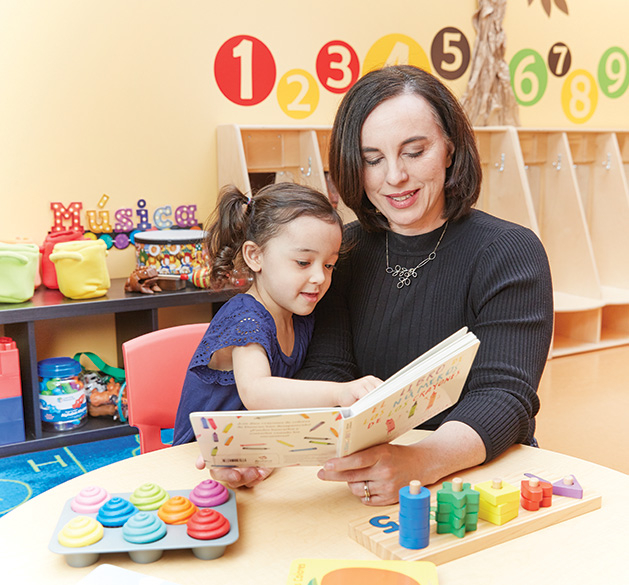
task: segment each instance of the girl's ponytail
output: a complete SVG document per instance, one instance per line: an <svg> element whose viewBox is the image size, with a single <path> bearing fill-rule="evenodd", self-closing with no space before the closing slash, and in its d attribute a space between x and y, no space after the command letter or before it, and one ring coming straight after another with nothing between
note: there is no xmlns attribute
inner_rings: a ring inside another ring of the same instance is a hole
<svg viewBox="0 0 629 585"><path fill-rule="evenodd" d="M235 269L241 269L244 263L240 254L243 244L246 240L247 236L249 218L252 210L251 199L244 194L234 185L227 185L221 189L217 208L205 227L206 234L205 243L209 257L210 279L211 286L215 288L222 288L230 279Z"/></svg>

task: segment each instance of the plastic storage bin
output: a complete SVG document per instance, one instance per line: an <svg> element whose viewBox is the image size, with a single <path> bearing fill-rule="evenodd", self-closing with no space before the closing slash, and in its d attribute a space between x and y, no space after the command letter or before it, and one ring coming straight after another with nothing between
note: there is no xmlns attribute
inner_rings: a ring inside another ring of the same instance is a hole
<svg viewBox="0 0 629 585"><path fill-rule="evenodd" d="M36 276L39 266L39 247L34 244L6 244L0 243L0 303L21 303L31 299L34 293Z"/></svg>
<svg viewBox="0 0 629 585"><path fill-rule="evenodd" d="M65 296L72 299L85 299L103 296L107 293L111 283L106 262L107 250L106 243L100 238L99 240L81 240L56 243L49 258L55 265L59 290Z"/></svg>
<svg viewBox="0 0 629 585"><path fill-rule="evenodd" d="M18 350L15 341L8 337L0 337L0 445L22 442L25 440L25 432L22 397Z"/></svg>
<svg viewBox="0 0 629 585"><path fill-rule="evenodd" d="M42 360L38 362L38 370L40 390L39 394L42 425L43 430L63 431L72 430L83 425L87 420L87 406L81 366L78 361L68 357L59 357Z"/></svg>

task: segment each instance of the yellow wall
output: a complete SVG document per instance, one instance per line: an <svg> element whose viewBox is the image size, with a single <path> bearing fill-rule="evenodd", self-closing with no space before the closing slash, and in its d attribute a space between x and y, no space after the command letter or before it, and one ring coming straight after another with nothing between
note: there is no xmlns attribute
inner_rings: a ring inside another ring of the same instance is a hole
<svg viewBox="0 0 629 585"><path fill-rule="evenodd" d="M260 125L330 125L340 96L313 82L320 93L311 114L300 120L289 116L280 106L290 100L278 89L285 74L296 69L316 79L316 55L327 42L340 39L353 47L361 65L375 52L382 55L384 38L410 39L430 57L431 43L444 27L458 28L473 46L476 34L471 21L478 0L318 0L314 2L287 0L0 0L0 241L23 237L41 244L53 223L50 203L82 202L83 211L95 210L104 193L109 197L105 209L136 208L137 200L144 199L150 212L164 206L197 205L197 220L203 221L215 205L217 186L216 125L228 123ZM629 53L629 2L625 0L566 0L568 16L550 0L551 15L545 13L541 0L508 0L504 26L509 64L522 50L533 50L542 60L541 72L547 74L547 90L535 104L519 107L521 125L534 128L608 128L629 130L629 90L614 99L605 95L598 79L599 62L608 49L619 46L621 55ZM221 93L214 76L214 61L221 47L234 36L249 35L262 41L272 53L278 73L268 98L253 106L236 105ZM36 327L38 359L91 350L115 365L117 352L112 315L38 322ZM160 309L160 327L211 319L206 306ZM562 78L549 73L545 63L551 47L560 41L569 47L572 60L570 71ZM112 247L107 260L111 277L126 277L136 265L132 247L121 250ZM464 93L470 68L457 79L446 82L459 97ZM586 115L575 121L568 116L571 106L586 108ZM591 93L579 96L579 79L592 81ZM629 65L615 73L621 86L629 77ZM564 91L575 74L573 91Z"/></svg>
<svg viewBox="0 0 629 585"><path fill-rule="evenodd" d="M431 43L439 29L450 25L463 31L472 46L475 34L471 21L476 1L391 0L386 6L380 1L364 0L360 4L330 0L306 3L283 0L240 0L236 3L205 0L0 0L0 191L1 197L0 240L23 236L41 244L52 223L50 202L83 202L83 211L94 209L104 192L110 197L105 209L135 208L137 200L145 198L149 211L167 205L195 204L200 222L210 213L216 198L216 164L215 127L221 123L330 125L340 95L321 89L316 110L304 120L291 119L279 106L275 89L262 103L250 107L233 104L219 90L213 74L214 60L221 45L233 36L247 34L262 40L273 54L277 68L276 87L283 74L297 68L316 76L315 59L320 48L330 40L341 39L352 45L361 63L380 38L394 33L412 38L429 56ZM585 69L596 77L597 61L607 48L617 45L629 52L626 34L629 7L624 0L567 0L571 15L566 15L554 6L549 18L539 1L509 1L505 21L508 60L521 48L534 48L545 58L552 44L561 40L571 48L573 69ZM549 75L547 92L536 105L520 109L522 124L535 127L572 126L562 110L561 89L565 79ZM629 127L627 93L615 100L600 95L596 112L584 125L596 127ZM135 265L132 247L110 251L108 263L112 277L126 276ZM459 96L463 93L470 69L460 78L449 83Z"/></svg>
<svg viewBox="0 0 629 585"><path fill-rule="evenodd" d="M429 67L432 42L444 27L457 27L473 47L476 34L472 22L477 0L388 0L294 2L287 0L220 2L216 0L0 0L0 241L25 236L40 245L53 224L50 202L82 202L83 211L96 210L103 193L110 197L104 209L136 208L137 201L144 198L150 213L163 206L197 205L197 219L202 222L213 208L217 192L216 125L228 123L261 125L330 125L340 97L317 82L316 56L327 42L341 40L353 47L361 67L375 55L384 58L393 44L385 42L392 37L424 52ZM504 28L507 40L506 59L509 64L523 50L535 50L542 63L536 74L547 74L547 90L536 103L518 109L523 127L580 127L629 129L629 91L614 99L605 95L597 77L599 62L606 50L617 46L625 56L628 52L629 3L624 0L567 0L568 16L551 1L551 15L547 15L540 0L508 0ZM277 78L267 98L255 105L236 105L221 93L214 75L214 61L223 45L238 35L249 35L264 43L274 58ZM72 319L37 324L39 358L92 350L113 363L116 354L111 315L94 319ZM299 120L281 109L291 100L281 79L294 70L310 78L319 98L307 97L312 111ZM561 41L570 48L571 68L562 78L549 73L545 62L552 45ZM133 248L109 250L108 265L111 277L126 277L136 264ZM161 326L210 319L203 307L162 311ZM571 74L592 82L591 93L578 96L579 84L565 94ZM446 81L458 96L464 93L470 68L457 79ZM589 108L579 120L571 120L568 114L571 106ZM629 78L628 68L614 72L620 85Z"/></svg>
<svg viewBox="0 0 629 585"><path fill-rule="evenodd" d="M543 9L541 0L534 0L530 7L528 1L508 0L504 26L507 36L507 59L508 63L520 49L533 48L545 59L555 43L562 42L570 48L572 62L570 71L561 78L549 73L546 93L538 103L529 107L520 107L521 126L537 128L570 128L581 127L625 129L629 128L629 92L625 90L619 98L606 97L598 82L598 71L599 63L608 49L618 47L627 55L629 51L627 28L629 21L629 4L624 0L566 0L569 10L568 15L558 9L552 0L550 18ZM598 96L594 100L595 104L576 104L577 108L591 107L593 114L584 121L573 122L568 117L566 111L570 106L569 100L580 97L573 94L562 97L562 91L569 77L583 72L595 82L592 91ZM629 66L624 72L620 70L611 71L627 80L629 75Z"/></svg>

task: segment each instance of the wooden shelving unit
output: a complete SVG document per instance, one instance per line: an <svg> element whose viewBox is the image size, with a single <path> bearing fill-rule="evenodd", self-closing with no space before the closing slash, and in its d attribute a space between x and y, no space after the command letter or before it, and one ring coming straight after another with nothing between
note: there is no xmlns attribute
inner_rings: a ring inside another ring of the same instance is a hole
<svg viewBox="0 0 629 585"><path fill-rule="evenodd" d="M599 276L603 300L600 347L629 343L629 330L626 325L629 320L629 228L629 191L618 140L616 134L610 131L568 131L567 135L571 150L578 184Z"/></svg>
<svg viewBox="0 0 629 585"><path fill-rule="evenodd" d="M125 278L111 280L111 287L106 296L85 300L70 300L57 291L39 287L31 300L18 304L0 304L0 325L4 326L4 334L14 339L19 350L22 393L26 441L0 446L0 457L10 455L35 451L136 433L137 429L105 417L89 418L87 425L71 431L49 432L42 429L39 406L39 387L37 369L37 343L34 326L37 321L94 315L115 314L116 343L118 350L118 366L123 367L122 342L159 328L158 309L168 307L179 307L207 303L214 309L229 298L231 291L211 291L195 288L188 288L178 291L166 291L152 295L124 292Z"/></svg>
<svg viewBox="0 0 629 585"><path fill-rule="evenodd" d="M475 128L483 170L483 185L477 207L497 216L527 226L539 235L547 250L553 277L555 320L551 357L555 357L629 343L629 131L537 129L506 127ZM309 184L325 192L328 188L326 177L330 127L280 127L227 125L218 127L218 147L219 187L232 182L245 191L251 190L253 178L265 173L266 182L288 180ZM340 205L345 221L354 220L354 215Z"/></svg>
<svg viewBox="0 0 629 585"><path fill-rule="evenodd" d="M218 174L218 188L228 184L234 184L244 193L251 191L254 181L258 187L261 174L263 184L286 181L308 185L325 193L329 191L327 179L329 143L331 127L310 127L292 126L288 127L242 126L232 124L217 126ZM354 220L356 216L330 193L332 200L337 203L338 209L345 222Z"/></svg>
<svg viewBox="0 0 629 585"><path fill-rule="evenodd" d="M527 227L540 234L535 207L526 174L517 132L514 127L483 127L475 130L483 172L483 182L477 207L491 214Z"/></svg>

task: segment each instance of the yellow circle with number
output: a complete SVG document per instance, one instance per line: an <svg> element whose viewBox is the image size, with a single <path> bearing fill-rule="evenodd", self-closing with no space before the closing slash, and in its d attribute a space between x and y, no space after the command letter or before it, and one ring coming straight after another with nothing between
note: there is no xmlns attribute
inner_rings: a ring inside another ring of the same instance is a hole
<svg viewBox="0 0 629 585"><path fill-rule="evenodd" d="M304 70L298 69L294 69L289 71L279 80L277 90L277 98L280 106L284 113L293 118L298 119L302 119L311 115L316 109L318 105L320 94L318 85L315 79L311 74Z"/></svg>
<svg viewBox="0 0 629 585"><path fill-rule="evenodd" d="M587 70L579 69L574 71L568 76L564 82L561 93L561 98L562 108L567 118L574 123L581 124L589 120L593 115L596 109L598 101L598 87L595 79Z"/></svg>
<svg viewBox="0 0 629 585"><path fill-rule="evenodd" d="M381 68L387 65L409 64L419 67L431 73L431 68L429 58L421 46L412 38L402 34L391 34L381 38L372 45L367 54L363 62L362 75L372 70Z"/></svg>

